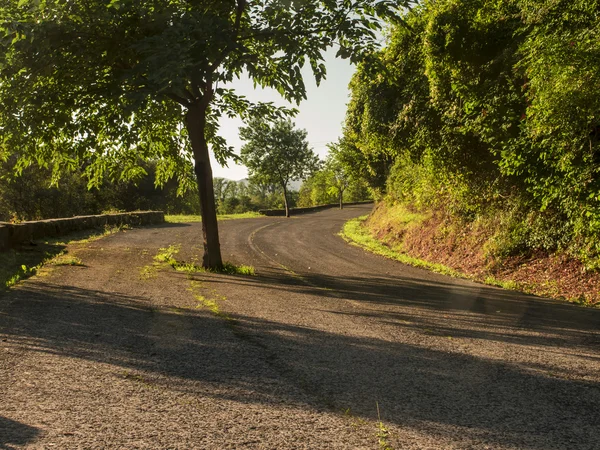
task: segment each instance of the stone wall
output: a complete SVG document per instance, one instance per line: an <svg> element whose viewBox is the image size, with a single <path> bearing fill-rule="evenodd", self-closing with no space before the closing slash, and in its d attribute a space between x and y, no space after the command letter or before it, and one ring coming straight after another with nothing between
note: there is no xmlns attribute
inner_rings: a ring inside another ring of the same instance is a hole
<svg viewBox="0 0 600 450"><path fill-rule="evenodd" d="M290 216L319 211L326 209L334 208L338 208L339 204L335 204L321 205L312 207L298 208L290 208ZM266 209L264 210L259 210L259 214L260 213L267 216L285 216L285 210L281 209ZM365 202L360 202L344 203L344 207L349 206L355 205L370 204L374 202L370 201L367 201Z"/></svg>
<svg viewBox="0 0 600 450"><path fill-rule="evenodd" d="M164 223L164 212L160 211L150 211L146 212L137 212L110 214L87 216L80 216L69 218L47 219L47 220L24 222L15 224L0 222L0 250L4 250L15 246L22 243L44 238L61 236L72 232L97 228L103 228L104 226L133 225L147 225Z"/></svg>

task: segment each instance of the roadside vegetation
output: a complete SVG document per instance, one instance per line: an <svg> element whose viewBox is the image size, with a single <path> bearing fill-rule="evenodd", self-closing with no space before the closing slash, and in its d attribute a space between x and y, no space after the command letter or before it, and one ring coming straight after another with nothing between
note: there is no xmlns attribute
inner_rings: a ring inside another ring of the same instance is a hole
<svg viewBox="0 0 600 450"><path fill-rule="evenodd" d="M500 2L442 0L421 3L404 12L403 21L393 28L386 47L375 59L361 64L351 83L351 97L340 147L350 173L367 183L380 203L374 215L364 223L370 234L388 246L401 245L403 253L471 274L508 280L528 291L591 303L600 299L600 81L600 2L577 0L569 2L516 0Z"/></svg>

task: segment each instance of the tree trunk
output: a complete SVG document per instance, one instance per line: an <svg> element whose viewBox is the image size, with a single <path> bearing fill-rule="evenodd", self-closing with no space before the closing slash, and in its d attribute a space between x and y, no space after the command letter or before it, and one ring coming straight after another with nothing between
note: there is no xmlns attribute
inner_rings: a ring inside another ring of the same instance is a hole
<svg viewBox="0 0 600 450"><path fill-rule="evenodd" d="M213 269L219 269L223 266L221 254L215 203L212 171L210 163L208 146L205 136L207 102L195 104L189 107L186 116L186 125L190 139L195 162L195 172L197 181L202 221L203 244L204 248L203 267Z"/></svg>
<svg viewBox="0 0 600 450"><path fill-rule="evenodd" d="M285 184L283 187L283 192L285 209L285 213L286 217L290 218L289 205L288 206L287 190Z"/></svg>
<svg viewBox="0 0 600 450"><path fill-rule="evenodd" d="M343 208L343 191L341 191L339 195L339 209L342 210Z"/></svg>

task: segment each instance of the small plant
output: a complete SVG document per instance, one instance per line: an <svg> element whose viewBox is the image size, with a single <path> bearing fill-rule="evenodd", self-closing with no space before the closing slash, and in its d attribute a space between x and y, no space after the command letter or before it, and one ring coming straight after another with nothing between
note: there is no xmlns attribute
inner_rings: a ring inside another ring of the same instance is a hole
<svg viewBox="0 0 600 450"><path fill-rule="evenodd" d="M254 276L256 275L254 267L246 265L240 265L238 266L228 262L225 262L221 269L215 270L215 272L234 275L245 275Z"/></svg>
<svg viewBox="0 0 600 450"><path fill-rule="evenodd" d="M80 258L71 255L61 254L50 260L50 264L57 266L78 266L85 267L85 265Z"/></svg>
<svg viewBox="0 0 600 450"><path fill-rule="evenodd" d="M173 267L175 267L178 263L174 257L180 250L181 245L172 245L166 248L160 248L158 253L154 256L154 260L161 263L166 263Z"/></svg>
<svg viewBox="0 0 600 450"><path fill-rule="evenodd" d="M5 281L5 288L9 288L15 285L20 281L30 276L34 275L38 267L31 267L29 268L25 265L21 265L20 270L9 278L9 279Z"/></svg>
<svg viewBox="0 0 600 450"><path fill-rule="evenodd" d="M377 401L376 403L378 419L377 428L378 430L377 434L379 446L381 450L393 450L387 441L389 437L389 431L381 420L379 406Z"/></svg>
<svg viewBox="0 0 600 450"><path fill-rule="evenodd" d="M154 265L149 265L145 266L140 269L140 278L147 280L157 277L156 276L158 268L157 266L153 264Z"/></svg>
<svg viewBox="0 0 600 450"><path fill-rule="evenodd" d="M193 294L195 298L199 303L196 308L206 308L218 317L224 319L231 324L235 321L226 313L220 310L217 300L226 300L225 296L220 296L213 292L216 298L208 298L200 293L199 290L202 289L202 283L193 280L190 284L190 290Z"/></svg>

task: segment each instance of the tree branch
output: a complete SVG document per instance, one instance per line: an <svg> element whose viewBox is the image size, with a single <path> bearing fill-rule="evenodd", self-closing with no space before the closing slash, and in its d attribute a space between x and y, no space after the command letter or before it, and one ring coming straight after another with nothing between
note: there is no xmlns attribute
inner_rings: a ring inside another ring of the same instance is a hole
<svg viewBox="0 0 600 450"><path fill-rule="evenodd" d="M176 102L185 107L188 107L191 103L186 99L176 94L172 93L166 93L165 95L172 100Z"/></svg>

